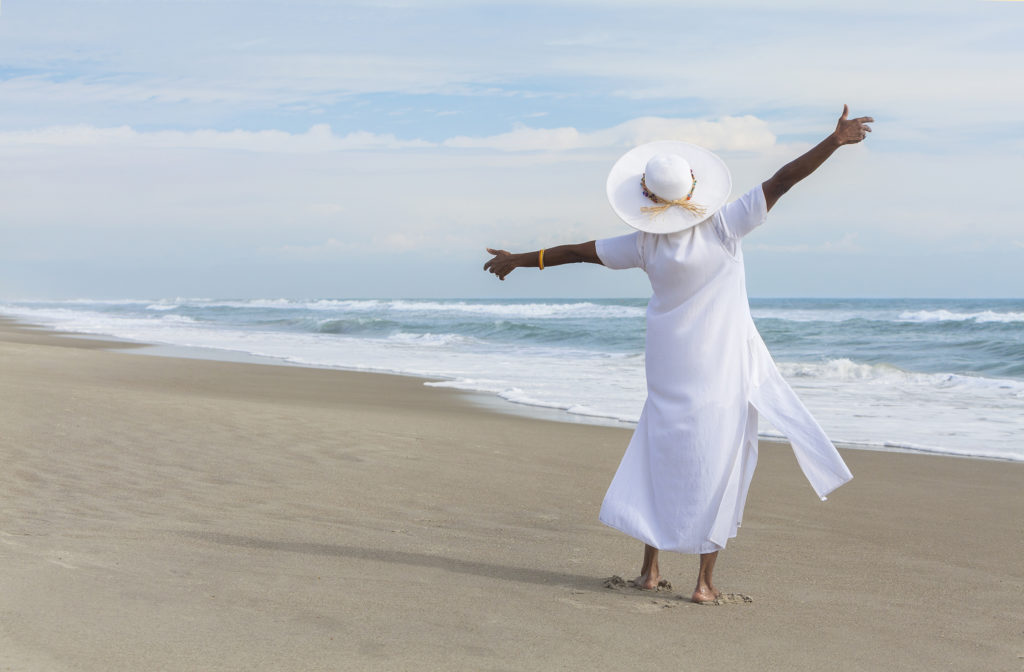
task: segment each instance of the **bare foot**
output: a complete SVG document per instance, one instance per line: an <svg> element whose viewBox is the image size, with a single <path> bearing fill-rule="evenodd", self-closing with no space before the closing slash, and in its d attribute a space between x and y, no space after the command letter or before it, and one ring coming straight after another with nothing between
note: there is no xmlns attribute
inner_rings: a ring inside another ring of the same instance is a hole
<svg viewBox="0 0 1024 672"><path fill-rule="evenodd" d="M635 587L646 590L652 590L657 587L660 580L660 574L645 573L629 582Z"/></svg>
<svg viewBox="0 0 1024 672"><path fill-rule="evenodd" d="M671 584L666 580L661 578L659 574L644 574L630 581L631 586L644 590L671 590Z"/></svg>
<svg viewBox="0 0 1024 672"><path fill-rule="evenodd" d="M721 591L708 582L699 581L692 596L692 601L696 603L700 603L713 601L719 599L722 595Z"/></svg>

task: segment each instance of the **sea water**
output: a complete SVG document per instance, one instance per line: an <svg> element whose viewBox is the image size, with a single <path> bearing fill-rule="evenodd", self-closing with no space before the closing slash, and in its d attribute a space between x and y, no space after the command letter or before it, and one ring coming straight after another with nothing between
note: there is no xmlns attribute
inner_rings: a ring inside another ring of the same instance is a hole
<svg viewBox="0 0 1024 672"><path fill-rule="evenodd" d="M219 299L178 298L153 300L2 301L0 314L64 330L158 344L205 348L269 358L298 365L408 374L430 378L433 385L490 393L513 403L556 409L570 417L628 424L638 420L645 396L644 363L644 299L585 300ZM884 300L752 299L751 308L757 326L783 374L836 443L878 449L904 449L1024 461L1024 300ZM762 423L762 435L778 436L773 428Z"/></svg>

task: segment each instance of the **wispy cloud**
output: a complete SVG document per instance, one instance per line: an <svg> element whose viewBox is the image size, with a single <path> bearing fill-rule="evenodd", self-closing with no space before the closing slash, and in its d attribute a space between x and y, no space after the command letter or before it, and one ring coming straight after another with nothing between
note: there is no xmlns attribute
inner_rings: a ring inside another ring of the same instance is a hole
<svg viewBox="0 0 1024 672"><path fill-rule="evenodd" d="M589 148L629 147L658 139L669 139L689 141L715 150L748 151L764 150L774 144L775 136L763 121L752 116L739 117L726 117L715 121L650 117L638 118L612 127L591 132L582 132L573 127L541 129L521 125L511 132L484 137L459 136L444 141L444 146L462 148L484 148L505 151L554 151Z"/></svg>
<svg viewBox="0 0 1024 672"><path fill-rule="evenodd" d="M195 148L295 154L366 150L391 150L439 147L454 149L483 149L501 152L558 152L582 149L626 148L645 142L660 139L677 139L696 143L719 151L761 151L775 144L775 136L764 121L751 116L705 120L647 117L635 119L609 128L584 133L573 127L549 128L533 128L521 125L511 132L483 137L455 136L439 143L418 139L401 139L392 134L380 134L362 131L336 135L327 124L314 125L305 133L290 133L278 130L246 131L242 130L220 131L211 129L192 131L139 131L129 126L102 128L85 125L50 127L36 130L0 132L0 146L94 147L99 146L152 148L156 149Z"/></svg>
<svg viewBox="0 0 1024 672"><path fill-rule="evenodd" d="M101 128L83 125L64 127L52 127L29 131L0 132L0 145L9 147L41 145L57 147L137 147L159 149L194 148L229 150L241 150L266 153L314 153L374 149L408 149L434 146L434 143L414 139L402 140L391 134L377 134L369 132L354 132L340 136L333 134L328 124L312 126L307 132L295 134L277 130L251 131L236 130L232 131L203 130L193 131L138 131L128 126Z"/></svg>
<svg viewBox="0 0 1024 672"><path fill-rule="evenodd" d="M793 245L749 242L744 247L749 251L759 251L797 254L818 253L859 253L865 251L857 242L857 233L848 233L840 239L813 244L797 244Z"/></svg>

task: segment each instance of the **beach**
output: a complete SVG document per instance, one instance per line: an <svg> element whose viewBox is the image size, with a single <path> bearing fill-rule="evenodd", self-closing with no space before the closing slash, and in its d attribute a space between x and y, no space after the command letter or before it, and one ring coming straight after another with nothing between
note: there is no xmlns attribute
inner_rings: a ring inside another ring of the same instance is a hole
<svg viewBox="0 0 1024 672"><path fill-rule="evenodd" d="M0 670L591 670L709 668L736 670L1023 670L1024 659L1024 463L844 449L854 480L819 503L786 444L763 442L742 528L717 561L715 580L720 590L751 596L752 603L703 606L688 602L697 568L695 557L662 553L661 570L675 590L650 592L604 585L613 574L632 579L639 567L642 545L596 521L601 500L629 439L629 429L542 420L486 409L465 391L428 387L418 378L324 369L151 356L128 344L58 334L0 319Z"/></svg>
<svg viewBox="0 0 1024 672"><path fill-rule="evenodd" d="M430 385L481 393L534 409L551 409L556 417L621 427L636 425L646 397L645 352L647 299L485 299L201 298L0 300L0 315L61 331L159 345L162 351L191 356L211 352L213 357L413 376L430 380ZM850 448L897 449L1024 461L1024 328L1024 299L751 299L752 318L784 377L836 444ZM761 421L761 438L780 439L781 432Z"/></svg>

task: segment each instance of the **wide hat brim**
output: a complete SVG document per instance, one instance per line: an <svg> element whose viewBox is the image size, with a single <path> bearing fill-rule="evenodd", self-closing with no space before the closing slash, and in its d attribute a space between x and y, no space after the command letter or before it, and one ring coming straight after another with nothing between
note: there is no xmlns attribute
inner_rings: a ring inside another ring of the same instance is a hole
<svg viewBox="0 0 1024 672"><path fill-rule="evenodd" d="M732 186L731 174L722 159L712 152L702 147L679 141L657 141L638 146L623 155L611 169L606 186L609 201L616 214L628 225L641 231L659 234L678 232L693 227L709 218L725 204L731 192ZM664 212L652 215L641 209L657 205L642 194L641 179L648 161L657 154L681 154L689 163L697 180L691 200L705 208L704 214L699 215L680 207L669 207Z"/></svg>

